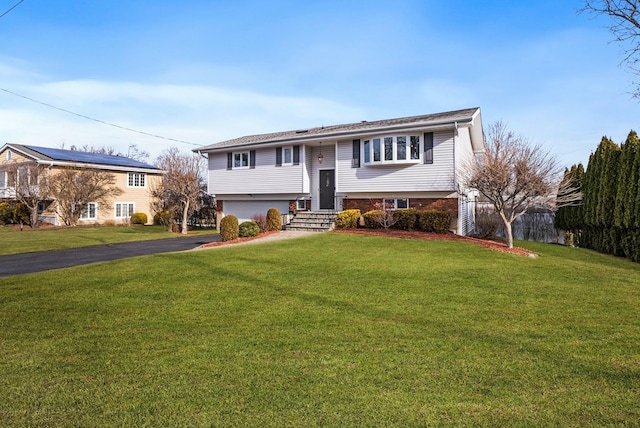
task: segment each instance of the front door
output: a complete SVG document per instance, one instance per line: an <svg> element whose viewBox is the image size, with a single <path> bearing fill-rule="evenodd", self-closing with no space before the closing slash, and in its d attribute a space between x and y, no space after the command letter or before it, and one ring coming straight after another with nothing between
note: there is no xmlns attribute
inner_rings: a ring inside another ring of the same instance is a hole
<svg viewBox="0 0 640 428"><path fill-rule="evenodd" d="M335 170L320 170L320 199L319 197L320 204L319 208L322 209L332 210L336 207L334 206L335 200Z"/></svg>

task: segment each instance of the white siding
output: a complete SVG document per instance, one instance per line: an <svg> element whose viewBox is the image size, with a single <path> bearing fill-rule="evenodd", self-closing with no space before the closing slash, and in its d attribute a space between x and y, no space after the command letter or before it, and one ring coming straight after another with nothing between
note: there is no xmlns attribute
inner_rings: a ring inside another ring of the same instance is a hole
<svg viewBox="0 0 640 428"><path fill-rule="evenodd" d="M229 194L259 194L292 193L296 194L305 193L305 186L308 192L308 182L306 170L304 163L304 151L302 146L300 152L300 164L276 166L276 147L256 149L256 168L247 168L227 170L227 152L209 154L209 192L216 195Z"/></svg>
<svg viewBox="0 0 640 428"><path fill-rule="evenodd" d="M239 222L250 221L253 216L257 214L261 214L266 216L267 213L270 208L277 208L281 214L289 214L289 205L288 201L279 200L263 201L230 201L226 200L223 204L224 215L233 215L237 217Z"/></svg>
<svg viewBox="0 0 640 428"><path fill-rule="evenodd" d="M455 155L456 173L458 182L463 182L464 169L474 160L474 155L472 145L471 143L470 128L460 128L456 138Z"/></svg>
<svg viewBox="0 0 640 428"><path fill-rule="evenodd" d="M359 192L449 192L455 190L454 169L454 144L453 131L434 132L433 164L381 165L370 166L362 164L360 168L351 168L352 152L352 141L342 141L338 143L337 176L337 186L340 192L344 193Z"/></svg>

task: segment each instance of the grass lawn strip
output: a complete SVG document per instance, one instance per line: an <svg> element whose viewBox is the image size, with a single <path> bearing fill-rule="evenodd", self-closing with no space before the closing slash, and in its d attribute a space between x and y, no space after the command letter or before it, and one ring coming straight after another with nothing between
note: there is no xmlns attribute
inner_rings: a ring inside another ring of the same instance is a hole
<svg viewBox="0 0 640 428"><path fill-rule="evenodd" d="M98 226L90 227L85 227L40 229L35 230L26 228L22 231L0 226L0 255L18 254L31 252L77 248L95 245L104 245L118 243L178 237L183 235L168 232L164 226ZM190 234L208 234L217 232L209 230L190 232Z"/></svg>
<svg viewBox="0 0 640 428"><path fill-rule="evenodd" d="M106 425L309 426L552 425L557 426L632 425L640 420L640 321L636 313L640 303L640 268L637 264L583 250L550 245L518 243L541 255L535 259L493 252L467 243L424 241L340 234L324 234L300 239L208 251L144 257L65 270L0 279L0 396L4 397L0 417L8 425L102 426Z"/></svg>

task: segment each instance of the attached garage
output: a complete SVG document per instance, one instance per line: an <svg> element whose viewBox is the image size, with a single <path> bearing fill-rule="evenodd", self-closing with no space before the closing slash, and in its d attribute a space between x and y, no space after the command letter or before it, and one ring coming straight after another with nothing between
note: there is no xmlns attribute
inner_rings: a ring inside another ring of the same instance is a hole
<svg viewBox="0 0 640 428"><path fill-rule="evenodd" d="M268 210L271 208L277 208L281 214L289 214L289 202L280 200L281 201L243 201L223 200L223 209L224 215L233 215L237 217L240 224L242 221L250 221L253 216L257 214L266 215Z"/></svg>

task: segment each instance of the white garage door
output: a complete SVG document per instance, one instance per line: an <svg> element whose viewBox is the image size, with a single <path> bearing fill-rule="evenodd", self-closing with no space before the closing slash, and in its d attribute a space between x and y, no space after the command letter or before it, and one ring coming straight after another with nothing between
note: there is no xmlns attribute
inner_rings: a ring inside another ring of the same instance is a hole
<svg viewBox="0 0 640 428"><path fill-rule="evenodd" d="M255 214L261 214L266 216L267 212L270 208L277 208L281 214L288 214L289 210L289 205L288 201L224 201L223 204L224 215L233 215L237 217L240 224L242 221L250 221Z"/></svg>

